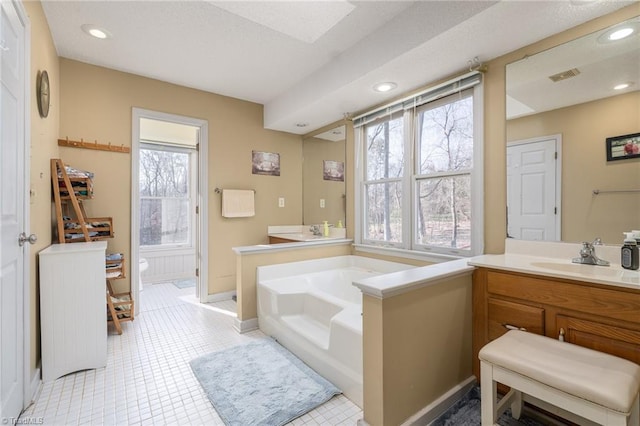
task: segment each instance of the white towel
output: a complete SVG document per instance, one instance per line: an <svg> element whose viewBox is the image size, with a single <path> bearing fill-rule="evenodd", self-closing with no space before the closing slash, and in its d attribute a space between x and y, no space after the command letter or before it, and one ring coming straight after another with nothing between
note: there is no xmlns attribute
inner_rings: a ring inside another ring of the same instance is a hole
<svg viewBox="0 0 640 426"><path fill-rule="evenodd" d="M255 216L255 203L254 199L255 193L253 190L230 190L224 189L222 192L222 216L227 218L244 217L250 217Z"/></svg>

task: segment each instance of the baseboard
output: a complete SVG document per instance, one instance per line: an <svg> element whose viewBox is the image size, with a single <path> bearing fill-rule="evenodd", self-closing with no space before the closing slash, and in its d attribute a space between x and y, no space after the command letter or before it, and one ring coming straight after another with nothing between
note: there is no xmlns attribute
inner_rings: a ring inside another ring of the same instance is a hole
<svg viewBox="0 0 640 426"><path fill-rule="evenodd" d="M207 295L207 302L205 303L212 303L230 300L235 296L236 292L235 290L231 291L212 294Z"/></svg>
<svg viewBox="0 0 640 426"><path fill-rule="evenodd" d="M29 387L30 401L27 402L30 404L35 400L40 389L41 383L42 383L41 378L41 367L39 363L33 373Z"/></svg>
<svg viewBox="0 0 640 426"><path fill-rule="evenodd" d="M477 382L475 376L470 376L470 377L453 387L439 398L412 416L403 423L402 426L408 426L429 425L441 415L458 400L468 392Z"/></svg>
<svg viewBox="0 0 640 426"><path fill-rule="evenodd" d="M246 320L239 320L237 317L234 322L234 328L241 334L258 329L258 318L253 318Z"/></svg>

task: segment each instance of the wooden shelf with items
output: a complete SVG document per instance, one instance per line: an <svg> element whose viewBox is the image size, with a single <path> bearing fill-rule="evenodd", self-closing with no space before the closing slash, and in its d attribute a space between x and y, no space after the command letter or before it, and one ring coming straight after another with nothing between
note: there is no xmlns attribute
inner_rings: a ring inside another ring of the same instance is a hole
<svg viewBox="0 0 640 426"><path fill-rule="evenodd" d="M88 177L76 177L72 176L67 172L74 194L77 199L89 199L93 198L93 185L92 178ZM59 172L58 178L58 182L60 193L61 200L68 200L71 198L66 184Z"/></svg>
<svg viewBox="0 0 640 426"><path fill-rule="evenodd" d="M125 258L122 253L107 254L105 259L106 271L106 276L107 280L120 279L126 278Z"/></svg>
<svg viewBox="0 0 640 426"><path fill-rule="evenodd" d="M101 217L99 218L84 218L90 241L97 241L114 237L112 219L111 217ZM71 243L81 241L85 241L85 239L80 221L79 219L72 219L66 216L63 216L64 230L64 243Z"/></svg>
<svg viewBox="0 0 640 426"><path fill-rule="evenodd" d="M108 324L112 324L116 330L118 334L122 334L122 329L121 322L134 321L134 301L130 292L126 292L116 293L109 279L108 278L107 283L106 301L107 303L107 318Z"/></svg>
<svg viewBox="0 0 640 426"><path fill-rule="evenodd" d="M88 218L82 201L93 198L93 173L79 170L66 166L61 159L51 159L51 175L53 187L53 194L57 223L57 233L58 243L88 242L101 240L107 238L114 238L113 221L110 217ZM70 192L68 188L74 188Z"/></svg>
<svg viewBox="0 0 640 426"><path fill-rule="evenodd" d="M105 260L107 284L106 300L107 304L107 318L108 324L112 324L116 330L118 334L122 334L122 322L134 320L134 301L131 292L124 292L116 293L113 288L111 280L122 279L126 277L126 263L123 253L106 254Z"/></svg>

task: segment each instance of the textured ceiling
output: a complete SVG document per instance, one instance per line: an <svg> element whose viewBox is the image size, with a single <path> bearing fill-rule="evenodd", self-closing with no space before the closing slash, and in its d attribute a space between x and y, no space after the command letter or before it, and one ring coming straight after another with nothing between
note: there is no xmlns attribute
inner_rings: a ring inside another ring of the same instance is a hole
<svg viewBox="0 0 640 426"><path fill-rule="evenodd" d="M303 134L342 118L345 113L357 112L447 75L465 70L468 61L476 56L485 61L625 6L634 1L601 0L597 2L573 1L338 1L231 1L71 1L43 0L43 6L58 54L63 57L207 91L263 104L265 128ZM109 31L113 37L98 41L81 31L82 24L95 24ZM372 86L380 81L395 81L399 88L388 94L373 93ZM296 127L297 123L307 123L308 127Z"/></svg>

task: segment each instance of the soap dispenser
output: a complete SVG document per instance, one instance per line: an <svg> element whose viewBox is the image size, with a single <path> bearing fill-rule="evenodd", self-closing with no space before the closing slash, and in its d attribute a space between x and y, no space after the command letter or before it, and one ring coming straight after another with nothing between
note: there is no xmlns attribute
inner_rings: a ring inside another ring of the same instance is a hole
<svg viewBox="0 0 640 426"><path fill-rule="evenodd" d="M324 221L323 223L324 227L324 236L327 237L329 236L329 228L328 221Z"/></svg>
<svg viewBox="0 0 640 426"><path fill-rule="evenodd" d="M638 270L640 265L639 264L639 250L635 238L633 238L633 233L624 233L625 235L624 243L621 250L621 264L623 268L633 270Z"/></svg>

